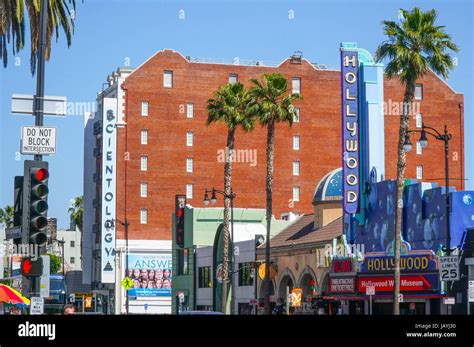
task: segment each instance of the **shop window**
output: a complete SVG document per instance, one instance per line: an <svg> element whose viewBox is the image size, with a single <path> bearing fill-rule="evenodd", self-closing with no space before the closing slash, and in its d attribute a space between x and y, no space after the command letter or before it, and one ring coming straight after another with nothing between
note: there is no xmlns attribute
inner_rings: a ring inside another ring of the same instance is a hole
<svg viewBox="0 0 474 347"><path fill-rule="evenodd" d="M199 267L198 270L198 287L201 288L211 288L212 286L212 278L211 269L210 265L205 267Z"/></svg>
<svg viewBox="0 0 474 347"><path fill-rule="evenodd" d="M254 284L253 280L254 274L254 263L252 262L246 262L244 263L239 263L238 268L239 268L238 279L238 285L241 286L251 286Z"/></svg>

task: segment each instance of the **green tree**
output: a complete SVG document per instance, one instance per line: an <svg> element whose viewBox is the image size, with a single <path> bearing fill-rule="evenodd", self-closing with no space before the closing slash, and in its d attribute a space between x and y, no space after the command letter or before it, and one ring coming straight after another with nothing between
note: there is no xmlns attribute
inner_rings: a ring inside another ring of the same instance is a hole
<svg viewBox="0 0 474 347"><path fill-rule="evenodd" d="M248 105L250 101L249 95L243 84L237 82L224 85L214 92L213 98L207 101L207 108L208 114L207 125L214 123L224 123L227 127L227 138L225 155L224 174L224 209L223 232L223 268L222 275L223 279L222 284L222 312L226 314L227 308L227 299L228 293L227 288L227 284L229 276L228 266L229 244L230 200L231 192L232 162L232 157L235 146L235 131L240 128L247 132L253 129L254 125L254 121L248 112Z"/></svg>
<svg viewBox="0 0 474 347"><path fill-rule="evenodd" d="M437 13L434 9L426 12L421 11L418 7L411 11L401 10L401 24L393 21L383 21L384 31L387 38L378 48L376 54L376 61L388 60L385 68L385 72L388 78L398 78L405 88L404 97L404 106L400 116L397 167L397 210L395 228L395 249L394 304L393 313L399 315L399 306L398 299L400 292L400 256L402 212L402 194L405 180L406 156L403 146L409 127L409 115L414 96L416 81L431 70L447 79L449 71L453 68L453 60L449 53L459 51L457 45L452 42L451 36L444 32L445 27L436 25Z"/></svg>
<svg viewBox="0 0 474 347"><path fill-rule="evenodd" d="M13 54L15 54L24 48L25 40L25 8L27 13L30 28L31 40L31 46L30 67L33 75L36 67L37 53L39 42L39 32L41 0L0 0L0 59L3 59L3 64L6 68L8 61L8 56L7 47L11 41ZM47 36L45 55L46 61L50 58L52 35L56 34L56 41L59 37L59 27L61 27L66 37L68 47L70 47L74 30L74 26L76 5L75 0L49 0L48 7ZM70 9L68 4L72 5L72 12Z"/></svg>
<svg viewBox="0 0 474 347"><path fill-rule="evenodd" d="M266 180L266 220L267 228L265 264L265 310L266 314L270 314L270 234L272 212L272 197L274 166L274 148L275 126L278 123L287 123L291 126L293 122L293 118L295 110L293 103L294 99L302 98L299 94L289 94L288 89L288 83L284 76L275 72L274 74L265 74L262 80L252 79L253 88L249 91L253 98L250 108L250 112L257 115L259 123L267 128L266 161L267 161Z"/></svg>
<svg viewBox="0 0 474 347"><path fill-rule="evenodd" d="M52 274L56 274L60 270L62 265L62 261L61 257L51 253L47 253L46 256L47 254L50 258L50 273Z"/></svg>
<svg viewBox="0 0 474 347"><path fill-rule="evenodd" d="M82 233L83 227L83 196L80 196L75 198L70 207L68 210L69 215L71 220L79 229Z"/></svg>
<svg viewBox="0 0 474 347"><path fill-rule="evenodd" d="M8 205L4 208L0 208L0 224L2 224L7 228L9 228L13 226L13 222L14 210L12 206Z"/></svg>

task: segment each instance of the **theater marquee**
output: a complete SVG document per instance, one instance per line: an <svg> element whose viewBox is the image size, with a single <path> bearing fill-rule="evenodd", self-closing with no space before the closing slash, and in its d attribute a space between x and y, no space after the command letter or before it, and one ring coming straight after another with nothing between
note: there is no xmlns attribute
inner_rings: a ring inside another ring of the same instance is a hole
<svg viewBox="0 0 474 347"><path fill-rule="evenodd" d="M360 180L359 173L360 160L359 152L360 148L359 143L359 117L358 64L358 52L341 48L341 80L342 112L342 134L343 176L343 198L344 212L351 214L356 214L359 210L359 196L360 192L359 185Z"/></svg>

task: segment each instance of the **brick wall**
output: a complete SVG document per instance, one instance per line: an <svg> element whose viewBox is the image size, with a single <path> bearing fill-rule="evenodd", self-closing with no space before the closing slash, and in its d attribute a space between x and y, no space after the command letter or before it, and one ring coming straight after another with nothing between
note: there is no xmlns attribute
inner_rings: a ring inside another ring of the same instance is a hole
<svg viewBox="0 0 474 347"><path fill-rule="evenodd" d="M317 183L328 171L341 166L340 113L340 79L338 70L317 70L305 60L299 65L285 61L278 67L244 66L192 63L176 52L165 50L156 54L129 76L123 86L126 91L125 108L127 126L118 131L117 218L129 218L131 239L171 239L171 214L174 209L174 194L184 194L186 184L193 184L193 199L188 199L188 203L196 207L203 207L204 188L223 188L223 163L218 162L218 150L225 150L226 128L222 125L206 126L206 102L218 87L227 83L230 72L238 74L238 80L248 86L250 78L259 78L264 73L281 72L291 82L291 77L300 77L302 99L294 103L300 110L300 123L294 123L291 129L287 124L277 126L275 144L273 212L278 219L283 212L312 213L312 197ZM451 149L453 159L458 152L458 161L450 160L451 178L462 178L463 167L462 120L458 104L463 101L463 96L454 92L432 73L419 82L424 84L424 98L421 102L421 112L426 123L441 130L445 122L453 134ZM235 149L257 150L257 163L254 167L247 163L233 163L232 187L236 194L235 207L265 208L266 130L258 125L252 133L236 132ZM416 177L416 165L423 165L424 178L444 178L443 147L441 142L432 139L422 155L416 155L415 147L408 157L407 177ZM399 116L385 116L386 178L394 178L396 174L396 154ZM403 87L395 80L385 81L385 100L403 101ZM173 89L163 88L163 74L165 70L173 70ZM148 172L140 171L140 155L148 155ZM141 101L149 101L149 117L141 117ZM148 198L140 198L140 182L148 182ZM300 201L291 203L293 186L300 186ZM189 101L194 104L194 118L190 119L186 117L186 105ZM186 147L186 134L189 130L194 133L194 147ZM140 224L140 211L143 207L148 210L148 224ZM142 129L148 129L148 145L141 145L140 135ZM186 173L186 160L192 156L194 163L193 173ZM300 151L293 150L293 135L300 135ZM293 176L293 163L300 160L300 176ZM117 238L123 238L123 229L119 226ZM452 181L459 190L463 181ZM219 195L217 206L223 206Z"/></svg>

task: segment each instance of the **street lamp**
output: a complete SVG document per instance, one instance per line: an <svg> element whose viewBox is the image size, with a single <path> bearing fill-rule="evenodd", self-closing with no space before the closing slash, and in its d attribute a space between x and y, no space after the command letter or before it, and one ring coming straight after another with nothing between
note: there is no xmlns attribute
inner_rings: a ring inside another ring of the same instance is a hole
<svg viewBox="0 0 474 347"><path fill-rule="evenodd" d="M234 260L234 199L237 195L232 191L232 187L230 190L230 194L227 194L223 191L214 188L210 190L205 189L204 203L207 207L210 201L214 206L217 202L216 194L220 194L226 199L230 199L231 207L231 251L232 249L231 256L232 267L231 274L231 283L232 287L231 304L231 314L234 314L235 289L234 282L235 263ZM209 199L208 193L211 193L211 199Z"/></svg>
<svg viewBox="0 0 474 347"><path fill-rule="evenodd" d="M127 218L125 218L125 222L123 222L117 219L112 219L105 222L108 224L106 224L108 228L112 228L114 227L114 223L117 222L121 224L121 225L125 227L126 247L125 255L126 265L126 269L125 273L127 277L128 275L128 270L129 266L128 261L128 242L129 236L128 238L129 224ZM128 289L126 289L126 313L128 316L129 312L129 298Z"/></svg>
<svg viewBox="0 0 474 347"><path fill-rule="evenodd" d="M419 141L421 148L426 148L428 144L427 134L435 138L436 139L444 142L445 156L445 180L446 192L445 197L446 231L446 245L445 250L448 256L450 255L451 251L450 219L450 211L449 188L449 142L452 138L452 135L449 133L446 124L444 127L444 133L440 133L435 129L431 127L427 126L426 127L423 122L422 126L422 130L409 130L407 133L404 144L404 148L405 152L409 152L411 149L411 145L409 135L409 133L420 133L420 137Z"/></svg>

